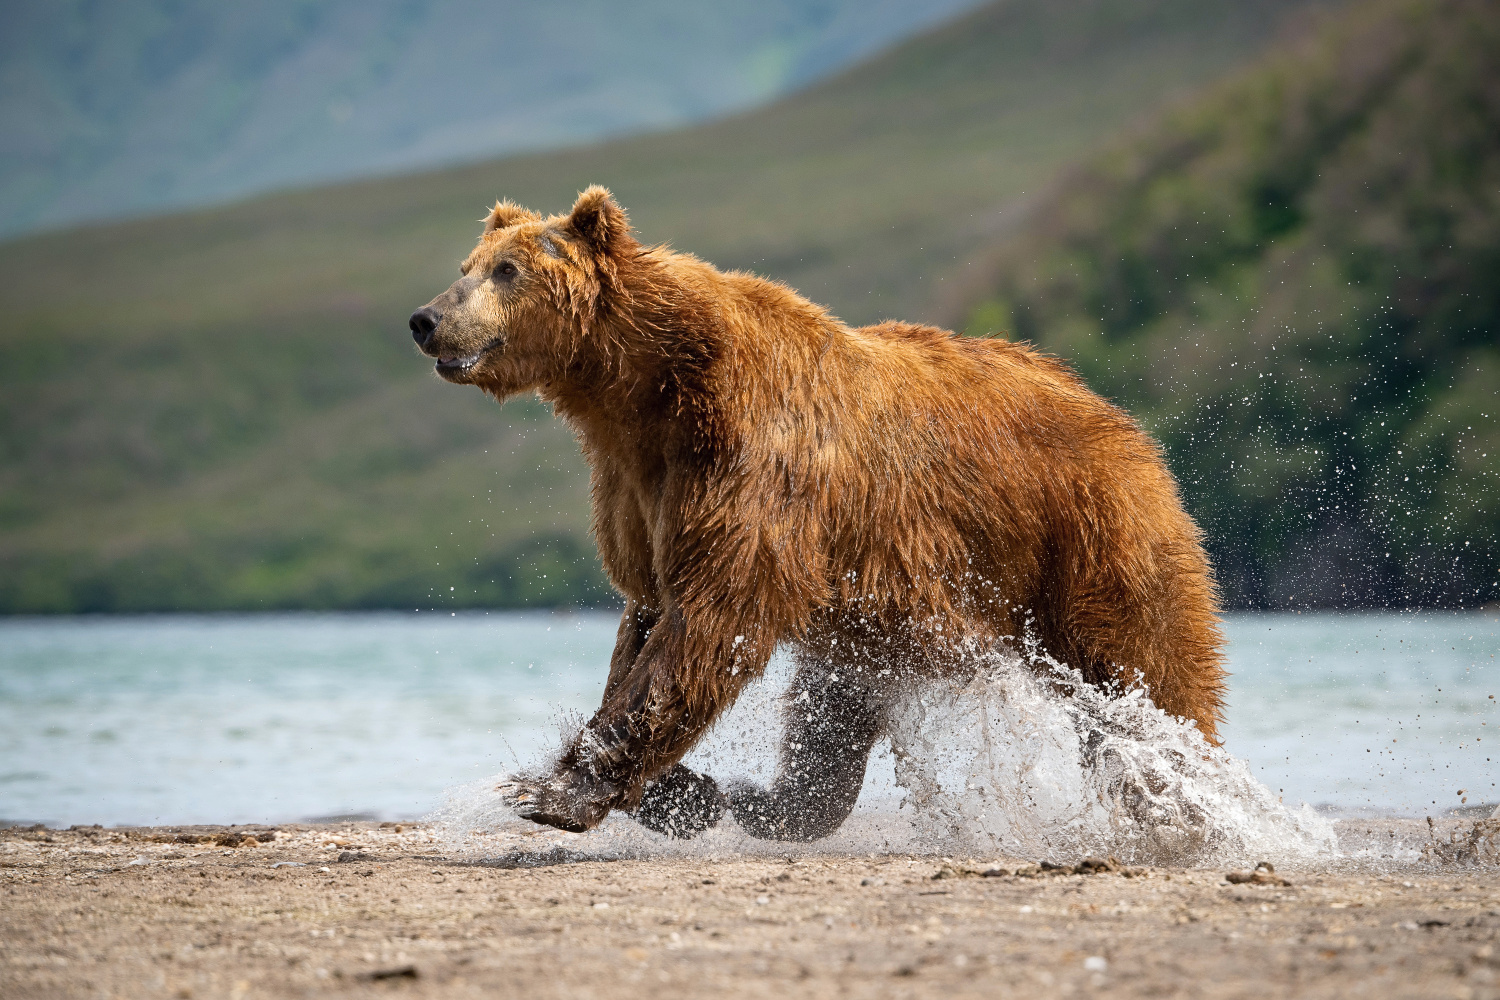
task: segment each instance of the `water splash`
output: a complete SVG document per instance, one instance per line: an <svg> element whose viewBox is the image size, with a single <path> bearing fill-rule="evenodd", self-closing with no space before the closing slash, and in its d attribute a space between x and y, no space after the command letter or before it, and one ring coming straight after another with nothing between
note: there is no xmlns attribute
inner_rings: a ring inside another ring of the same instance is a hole
<svg viewBox="0 0 1500 1000"><path fill-rule="evenodd" d="M1073 861L1088 855L1112 854L1127 862L1186 866L1273 860L1278 864L1330 857L1338 851L1333 825L1305 805L1293 810L1252 776L1247 763L1204 741L1192 724L1160 711L1140 689L1106 690L1084 683L1077 672L1032 648L1019 653L1006 649L972 649L962 677L923 681L891 701L888 739L877 748L857 809L833 836L806 846L748 838L729 818L694 841L671 841L617 814L587 835L566 834L519 821L499 803L493 778L452 789L434 819L454 849L481 853L574 850L598 857L904 853L997 856ZM790 665L779 659L767 677L746 692L686 762L722 780L744 777L763 783L772 775L781 726L779 697L790 679ZM560 719L561 744L578 723ZM546 770L546 761L533 761L521 770Z"/></svg>
<svg viewBox="0 0 1500 1000"><path fill-rule="evenodd" d="M1335 851L1333 827L1306 806L1291 810L1253 776L1245 762L1203 740L1192 722L1174 718L1155 706L1141 689L1109 690L1086 684L1076 671L1031 649L1021 656L1005 651L972 653L973 672L963 680L926 683L896 711L891 733L897 783L905 790L917 841L952 852L1074 860L1090 854L1112 854L1132 863L1205 864L1270 857L1280 860L1307 859Z"/></svg>

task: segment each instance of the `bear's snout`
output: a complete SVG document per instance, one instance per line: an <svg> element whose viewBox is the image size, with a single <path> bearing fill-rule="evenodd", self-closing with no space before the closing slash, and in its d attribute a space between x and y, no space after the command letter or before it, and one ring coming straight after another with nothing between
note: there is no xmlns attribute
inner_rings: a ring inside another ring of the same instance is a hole
<svg viewBox="0 0 1500 1000"><path fill-rule="evenodd" d="M424 306L413 313L408 321L414 341L425 352L431 343L436 329L442 318L442 314L430 306Z"/></svg>

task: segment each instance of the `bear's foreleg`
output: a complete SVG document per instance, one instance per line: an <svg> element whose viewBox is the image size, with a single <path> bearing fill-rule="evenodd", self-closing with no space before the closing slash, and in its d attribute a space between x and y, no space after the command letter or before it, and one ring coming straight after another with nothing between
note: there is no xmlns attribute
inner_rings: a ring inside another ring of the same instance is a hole
<svg viewBox="0 0 1500 1000"><path fill-rule="evenodd" d="M634 600L629 600L623 613L617 632L616 644L612 653L609 672L604 691L604 699L608 700L614 690L629 674L644 647L651 630L660 621L660 614L656 609Z"/></svg>
<svg viewBox="0 0 1500 1000"><path fill-rule="evenodd" d="M705 626L691 633L681 610L672 608L651 626L633 663L625 666L629 643L625 622L602 706L563 753L551 775L544 778L515 777L498 789L523 818L577 832L592 828L613 809L635 810L649 780L669 770L696 742L722 709L732 703L747 680L759 674L770 654L732 632L724 642L724 630Z"/></svg>
<svg viewBox="0 0 1500 1000"><path fill-rule="evenodd" d="M689 839L717 824L725 811L725 799L717 783L711 776L696 772L679 763L648 784L633 814L635 819L647 828L677 839Z"/></svg>
<svg viewBox="0 0 1500 1000"><path fill-rule="evenodd" d="M634 813L635 819L647 828L674 838L690 838L715 825L723 815L724 803L722 793L712 778L677 764L647 785ZM643 647L651 629L660 619L659 613L637 601L630 601L622 616L604 696L607 701L613 691L628 675Z"/></svg>
<svg viewBox="0 0 1500 1000"><path fill-rule="evenodd" d="M820 667L799 668L787 695L786 728L775 779L768 789L744 783L730 787L726 798L737 822L752 836L763 839L790 841L813 841L832 834L850 814L862 787L869 755L884 726L883 702L854 676Z"/></svg>

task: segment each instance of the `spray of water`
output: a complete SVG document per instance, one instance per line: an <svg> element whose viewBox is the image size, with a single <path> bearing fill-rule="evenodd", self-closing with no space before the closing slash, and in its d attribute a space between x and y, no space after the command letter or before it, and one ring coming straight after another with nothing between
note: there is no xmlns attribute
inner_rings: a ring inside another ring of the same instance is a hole
<svg viewBox="0 0 1500 1000"><path fill-rule="evenodd" d="M1110 691L1084 683L1076 671L1033 650L1019 656L1005 651L971 653L975 668L963 681L928 682L898 709L891 732L897 782L905 791L918 838L944 850L1072 860L1091 854L1112 854L1134 863L1203 864L1267 857L1304 859L1331 852L1336 844L1331 826L1307 807L1291 810L1252 776L1246 763L1204 741L1191 723L1166 715L1139 688Z"/></svg>
<svg viewBox="0 0 1500 1000"><path fill-rule="evenodd" d="M617 814L588 835L565 834L518 821L500 804L491 779L454 789L434 818L454 848L474 852L575 852L581 856L627 856L893 852L1074 861L1088 855L1112 855L1131 863L1178 865L1239 864L1272 857L1279 863L1333 856L1337 847L1332 825L1305 806L1289 809L1226 749L1209 746L1191 724L1158 710L1142 689L1106 690L1084 683L1078 673L1037 650L970 649L963 675L916 684L892 700L887 739L877 751L858 808L833 836L809 845L756 841L728 819L693 841L670 841ZM775 695L788 681L788 666L781 662L756 688L749 691L687 762L721 779L743 776L764 784L773 771L781 708ZM576 729L578 720L563 720L560 744ZM525 771L547 770L546 762L533 762Z"/></svg>

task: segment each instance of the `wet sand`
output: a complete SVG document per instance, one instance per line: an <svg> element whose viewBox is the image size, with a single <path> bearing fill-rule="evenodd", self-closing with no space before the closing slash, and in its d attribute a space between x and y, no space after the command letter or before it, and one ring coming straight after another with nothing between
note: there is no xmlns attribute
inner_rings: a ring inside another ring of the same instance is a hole
<svg viewBox="0 0 1500 1000"><path fill-rule="evenodd" d="M588 841L548 834L498 852L458 853L429 826L355 823L277 828L0 829L0 997L156 997L409 996L413 997L914 996L1347 997L1500 998L1500 865L1458 855L1373 859L1277 869L1292 885L1227 883L1227 868L1151 868L1094 874L996 874L1025 866L1025 859L906 856L668 856L579 860ZM1346 824L1345 848L1425 840L1426 824L1385 820ZM1437 834L1467 843L1474 820L1440 821Z"/></svg>

